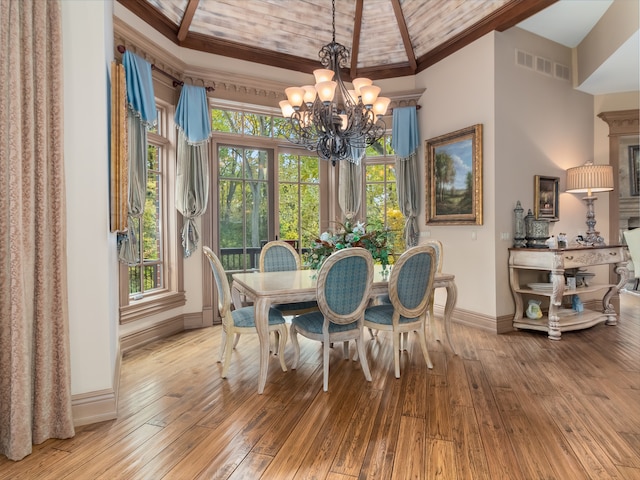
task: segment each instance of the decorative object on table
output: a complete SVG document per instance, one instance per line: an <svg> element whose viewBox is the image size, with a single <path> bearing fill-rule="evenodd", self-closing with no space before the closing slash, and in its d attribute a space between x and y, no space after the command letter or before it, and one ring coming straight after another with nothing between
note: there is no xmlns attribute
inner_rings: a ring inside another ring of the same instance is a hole
<svg viewBox="0 0 640 480"><path fill-rule="evenodd" d="M559 178L536 175L534 177L534 215L536 219L546 219L551 222L559 221Z"/></svg>
<svg viewBox="0 0 640 480"><path fill-rule="evenodd" d="M473 224L482 226L482 124L478 124L454 132L430 139L425 142L426 168L426 224L455 225Z"/></svg>
<svg viewBox="0 0 640 480"><path fill-rule="evenodd" d="M513 247L517 248L521 248L526 246L526 234L524 216L524 210L521 205L519 199L514 210L514 240Z"/></svg>
<svg viewBox="0 0 640 480"><path fill-rule="evenodd" d="M334 166L336 161L347 160L359 163L359 155L353 156L352 150L362 150L373 144L383 136L386 127L381 118L386 112L391 99L384 97L378 97L381 88L373 85L372 80L365 78L357 78L352 81L354 90L348 90L341 79L340 68L349 68L349 50L335 41L335 0L332 3L333 25L332 42L322 47L319 53L320 63L324 68L314 70L316 86L290 87L284 90L288 99L279 102L284 118L289 118L292 134L288 140L318 154L320 158L331 161Z"/></svg>
<svg viewBox="0 0 640 480"><path fill-rule="evenodd" d="M566 233L559 233L557 237L557 243L558 248L565 248L569 245L568 244Z"/></svg>
<svg viewBox="0 0 640 480"><path fill-rule="evenodd" d="M613 168L609 165L595 165L591 162L588 162L583 165L578 167L574 167L567 170L567 186L566 191L570 193L587 193L587 196L583 198L587 206L587 218L586 222L588 227L586 235L584 239L585 244L591 246L605 246L604 238L595 229L596 222L593 202L598 198L592 194L596 192L603 192L612 191L614 186L613 173Z"/></svg>
<svg viewBox="0 0 640 480"><path fill-rule="evenodd" d="M542 311L540 307L542 301L538 300L530 299L528 303L528 306L526 310L526 316L531 319L538 319L542 317Z"/></svg>
<svg viewBox="0 0 640 480"><path fill-rule="evenodd" d="M315 242L305 257L305 265L311 270L319 270L324 261L332 254L342 249L354 247L362 247L370 252L375 263L380 263L384 270L390 263L390 259L393 255L393 248L394 232L377 222L366 223L346 221L338 224L337 232L324 232Z"/></svg>
<svg viewBox="0 0 640 480"><path fill-rule="evenodd" d="M549 221L545 219L537 219L536 220L530 208L526 217L525 218L526 240L526 246L530 248L548 248L546 242L549 237Z"/></svg>
<svg viewBox="0 0 640 480"><path fill-rule="evenodd" d="M584 270L578 270L575 275L576 279L576 286L579 287L583 286L588 287L592 278L595 277L595 274L591 272L588 272Z"/></svg>
<svg viewBox="0 0 640 480"><path fill-rule="evenodd" d="M579 313L583 311L584 307L583 303L578 295L573 295L572 300L572 309L577 312Z"/></svg>

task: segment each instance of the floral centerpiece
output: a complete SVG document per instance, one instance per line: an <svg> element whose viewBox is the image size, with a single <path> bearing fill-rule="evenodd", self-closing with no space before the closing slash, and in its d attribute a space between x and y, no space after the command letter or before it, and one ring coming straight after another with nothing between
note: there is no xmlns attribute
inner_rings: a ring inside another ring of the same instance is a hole
<svg viewBox="0 0 640 480"><path fill-rule="evenodd" d="M338 228L335 233L325 232L316 240L305 257L305 264L309 269L318 270L326 259L333 253L344 248L359 247L367 249L372 255L374 262L382 264L384 271L390 263L390 259L393 255L393 232L378 222L367 225L361 222L354 223L346 221L342 224L338 223Z"/></svg>

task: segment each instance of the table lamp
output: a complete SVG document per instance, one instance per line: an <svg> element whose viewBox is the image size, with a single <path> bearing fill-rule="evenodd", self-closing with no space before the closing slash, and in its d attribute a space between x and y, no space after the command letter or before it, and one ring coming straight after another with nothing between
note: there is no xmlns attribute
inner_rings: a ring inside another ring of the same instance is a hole
<svg viewBox="0 0 640 480"><path fill-rule="evenodd" d="M587 218L586 223L588 227L585 239L585 243L589 245L600 246L605 245L604 239L595 228L596 222L593 202L598 198L592 193L601 192L612 191L614 186L613 173L613 168L609 165L595 165L590 161L581 166L571 168L567 170L567 179L566 192L573 193L587 193L587 196L583 198L587 206Z"/></svg>

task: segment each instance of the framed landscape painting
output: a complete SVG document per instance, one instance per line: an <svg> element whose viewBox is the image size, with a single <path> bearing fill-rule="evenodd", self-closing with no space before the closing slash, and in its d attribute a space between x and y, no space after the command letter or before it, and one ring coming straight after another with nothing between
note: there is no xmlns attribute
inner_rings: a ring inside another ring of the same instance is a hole
<svg viewBox="0 0 640 480"><path fill-rule="evenodd" d="M430 139L425 142L426 166L426 224L450 225L482 224L482 124L478 124L454 132Z"/></svg>

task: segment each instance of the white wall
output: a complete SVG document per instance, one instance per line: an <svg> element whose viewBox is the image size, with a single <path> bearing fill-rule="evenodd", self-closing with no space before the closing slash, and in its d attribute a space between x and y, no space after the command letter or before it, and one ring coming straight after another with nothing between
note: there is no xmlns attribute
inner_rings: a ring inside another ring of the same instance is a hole
<svg viewBox="0 0 640 480"><path fill-rule="evenodd" d="M64 82L64 143L67 208L67 233L69 308L69 325L71 345L71 378L72 394L108 390L113 387L113 382L117 343L116 338L117 312L115 238L109 231L108 122L108 68L111 58L112 21L111 2L88 2L62 1Z"/></svg>
<svg viewBox="0 0 640 480"><path fill-rule="evenodd" d="M458 291L457 308L477 312L491 316L495 316L495 263L494 242L495 208L494 181L495 163L494 61L494 34L490 33L417 75L417 86L426 90L420 101L419 120L422 145L420 150L422 187L421 197L422 201L420 219L421 238L430 237L442 241L445 247L443 271L455 274ZM438 226L425 224L424 186L425 172L425 140L476 124L483 124L483 225ZM443 304L443 300L436 297L436 303Z"/></svg>

